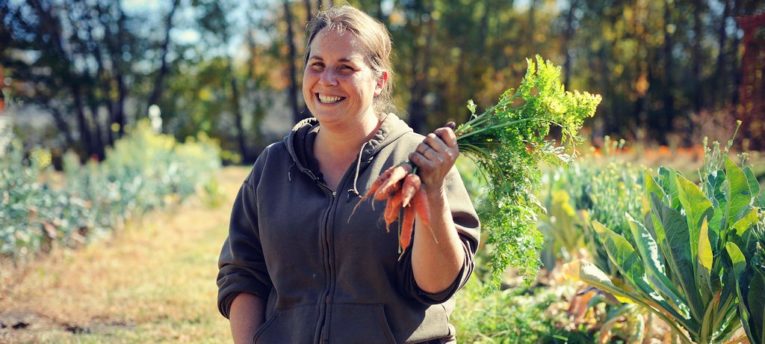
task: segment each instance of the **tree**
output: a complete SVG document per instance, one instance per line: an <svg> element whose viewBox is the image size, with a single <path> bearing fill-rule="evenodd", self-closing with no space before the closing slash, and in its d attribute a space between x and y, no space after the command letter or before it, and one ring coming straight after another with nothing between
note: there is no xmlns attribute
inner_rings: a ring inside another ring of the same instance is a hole
<svg viewBox="0 0 765 344"><path fill-rule="evenodd" d="M147 108L146 112L148 113L148 106L155 105L161 96L163 87L163 81L168 72L168 65L167 56L169 51L170 41L170 33L173 27L173 17L180 3L180 0L173 0L171 7L165 19L165 32L163 41L161 45L160 62L160 66L156 74L153 90L149 96L147 103Z"/></svg>

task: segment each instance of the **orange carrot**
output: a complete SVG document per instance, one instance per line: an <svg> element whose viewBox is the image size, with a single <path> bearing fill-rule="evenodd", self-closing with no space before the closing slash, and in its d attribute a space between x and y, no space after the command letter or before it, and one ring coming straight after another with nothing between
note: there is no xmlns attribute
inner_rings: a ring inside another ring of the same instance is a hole
<svg viewBox="0 0 765 344"><path fill-rule="evenodd" d="M389 226L397 219L399 215L399 211L401 208L402 201L402 197L401 193L395 193L387 202L383 217L386 225L386 231L389 232Z"/></svg>
<svg viewBox="0 0 765 344"><path fill-rule="evenodd" d="M393 166L384 171L372 184L360 201L360 203L371 197L390 179L392 174L396 167L397 166Z"/></svg>
<svg viewBox="0 0 765 344"><path fill-rule="evenodd" d="M350 222L350 218L355 214L355 212L362 203L374 195L379 189L390 177L392 173L395 168L395 166L389 168L381 174L378 177L371 185L370 187L357 203L352 210L351 214L348 219Z"/></svg>
<svg viewBox="0 0 765 344"><path fill-rule="evenodd" d="M429 204L426 197L425 192L419 189L415 194L412 200L412 205L415 209L417 214L424 225L430 226L430 213Z"/></svg>
<svg viewBox="0 0 765 344"><path fill-rule="evenodd" d="M415 194L420 188L421 184L421 180L418 175L411 173L406 176L403 182L401 189L402 197L402 201L403 207L408 207L410 202Z"/></svg>
<svg viewBox="0 0 765 344"><path fill-rule="evenodd" d="M412 200L412 206L415 210L423 226L424 226L430 229L434 242L438 243L437 238L431 226L430 209L428 201L424 191L420 188L415 194Z"/></svg>
<svg viewBox="0 0 765 344"><path fill-rule="evenodd" d="M412 207L405 207L402 218L401 227L401 231L399 239L400 246L402 252L407 249L411 242L413 229L414 229L415 213L415 209Z"/></svg>
<svg viewBox="0 0 765 344"><path fill-rule="evenodd" d="M384 200L390 197L390 195L398 190L402 186L399 182L412 172L412 166L407 161L394 167L389 177L379 188L376 192L374 196L375 200Z"/></svg>

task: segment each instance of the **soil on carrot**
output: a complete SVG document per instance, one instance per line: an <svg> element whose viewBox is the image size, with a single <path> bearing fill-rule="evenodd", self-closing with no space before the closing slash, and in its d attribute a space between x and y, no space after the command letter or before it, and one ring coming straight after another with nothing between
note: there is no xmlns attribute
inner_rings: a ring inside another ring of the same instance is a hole
<svg viewBox="0 0 765 344"><path fill-rule="evenodd" d="M209 208L197 197L182 204L147 215L115 233L111 238L101 239L77 250L55 249L50 254L17 267L5 261L0 266L0 343L36 343L40 342L71 343L140 343L173 342L217 343L230 341L228 322L218 312L216 305L216 265L220 247L226 235L231 203L248 170L240 167L224 168L217 177L226 201L216 208Z"/></svg>

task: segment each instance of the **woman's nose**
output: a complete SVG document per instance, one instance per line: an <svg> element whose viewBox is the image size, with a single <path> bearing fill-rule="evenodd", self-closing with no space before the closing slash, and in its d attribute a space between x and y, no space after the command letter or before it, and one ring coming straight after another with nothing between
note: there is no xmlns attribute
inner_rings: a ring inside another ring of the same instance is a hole
<svg viewBox="0 0 765 344"><path fill-rule="evenodd" d="M320 78L320 80L323 84L328 85L336 85L337 83L337 76L336 76L334 71L330 69L326 69L321 73Z"/></svg>

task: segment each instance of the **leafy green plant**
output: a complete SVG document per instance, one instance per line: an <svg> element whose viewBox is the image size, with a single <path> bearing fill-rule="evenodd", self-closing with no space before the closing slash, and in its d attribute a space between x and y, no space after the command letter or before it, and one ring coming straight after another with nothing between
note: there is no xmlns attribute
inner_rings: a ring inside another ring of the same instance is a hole
<svg viewBox="0 0 765 344"><path fill-rule="evenodd" d="M27 159L22 148L16 141L0 148L0 199L3 205L0 209L0 254L18 259L51 247L55 244L70 246L85 243L87 238L108 233L120 227L127 219L188 197L196 192L220 166L216 144L205 137L179 145L172 137L154 133L147 123L141 122L107 152L107 157L102 163L90 162L83 166L74 154L67 154L64 161L65 177L62 188L54 188L41 179L40 173L49 163L50 157L33 151ZM216 187L210 183L207 192L214 192Z"/></svg>
<svg viewBox="0 0 765 344"><path fill-rule="evenodd" d="M484 174L489 184L487 199L492 206L483 208L480 214L484 228L488 234L487 243L491 250L490 260L492 279L491 285L498 286L501 275L508 266L513 265L524 275L531 276L537 272L541 237L536 227L536 216L539 203L532 192L540 180L539 163L545 161L568 161L569 156L562 149L546 139L552 125L561 129L563 143L574 141L584 120L594 115L595 109L601 99L598 95L565 91L560 79L561 69L538 56L535 60L527 59L528 67L526 74L518 88L505 91L496 104L480 114L476 114L476 105L470 101L468 106L473 118L457 127L455 132L460 150L477 163L480 172Z"/></svg>
<svg viewBox="0 0 765 344"><path fill-rule="evenodd" d="M546 266L551 267L554 259L565 259L584 246L589 259L599 268L612 276L618 276L618 270L610 261L598 234L592 228L591 221L598 221L614 231L629 238L631 235L625 213L629 214L635 218L642 218L645 211L642 200L643 188L642 168L610 157L611 152L622 148L624 140L614 141L606 136L604 147L605 154L603 159L590 158L573 162L567 165L550 169L543 177L540 197L545 207L545 212L540 217L540 228L544 234L546 243L543 249L543 258ZM560 203L562 198L567 198L567 202ZM571 210L558 209L571 206Z"/></svg>
<svg viewBox="0 0 765 344"><path fill-rule="evenodd" d="M737 296L739 300L738 309L741 320L746 333L751 343L756 344L765 344L765 218L760 214L760 221L756 226L747 230L735 240L726 243L726 250L732 262L736 278Z"/></svg>
<svg viewBox="0 0 765 344"><path fill-rule="evenodd" d="M632 236L630 240L597 222L592 225L602 238L609 257L623 275L624 281L613 280L597 267L590 265L582 266L581 277L587 282L603 290L628 299L647 308L671 324L685 342L713 343L725 342L740 325L737 309L736 281L730 259L724 254L733 234L746 232L757 223L758 208L754 206L757 195L750 187L753 182L744 171L726 157L722 167L704 177L701 188L673 170L660 168L656 179L646 173L645 182L646 196L650 201L650 210L643 223L627 215Z"/></svg>
<svg viewBox="0 0 765 344"><path fill-rule="evenodd" d="M544 237L544 242L541 254L542 262L547 270L552 270L555 266L558 259L560 258L565 261L570 261L579 249L584 246L584 237L582 232L583 220L578 214L568 193L564 190L551 190L544 199L543 203L545 207L545 211L539 215L538 223L538 227Z"/></svg>
<svg viewBox="0 0 765 344"><path fill-rule="evenodd" d="M523 296L523 290L494 290L490 293L486 294L486 288L479 280L472 278L456 297L456 307L460 311L453 313L450 319L456 326L458 343L535 343L557 331L545 311L559 298L554 290L539 289L537 293Z"/></svg>

